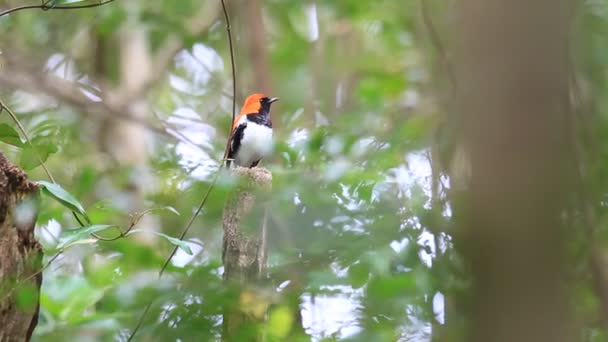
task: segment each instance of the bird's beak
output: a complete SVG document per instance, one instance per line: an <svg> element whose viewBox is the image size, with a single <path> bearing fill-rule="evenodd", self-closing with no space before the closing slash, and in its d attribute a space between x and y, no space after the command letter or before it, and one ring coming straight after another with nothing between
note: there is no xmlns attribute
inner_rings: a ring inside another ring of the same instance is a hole
<svg viewBox="0 0 608 342"><path fill-rule="evenodd" d="M269 103L271 103L275 102L279 100L279 98L270 98L269 101Z"/></svg>

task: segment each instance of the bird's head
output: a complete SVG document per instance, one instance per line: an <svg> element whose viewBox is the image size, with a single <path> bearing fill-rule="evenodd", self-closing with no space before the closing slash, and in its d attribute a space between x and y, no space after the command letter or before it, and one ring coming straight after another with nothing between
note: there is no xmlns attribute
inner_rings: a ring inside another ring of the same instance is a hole
<svg viewBox="0 0 608 342"><path fill-rule="evenodd" d="M279 99L277 98L270 98L265 95L260 93L256 93L251 95L247 97L243 106L240 113L242 115L246 114L269 113L271 104Z"/></svg>

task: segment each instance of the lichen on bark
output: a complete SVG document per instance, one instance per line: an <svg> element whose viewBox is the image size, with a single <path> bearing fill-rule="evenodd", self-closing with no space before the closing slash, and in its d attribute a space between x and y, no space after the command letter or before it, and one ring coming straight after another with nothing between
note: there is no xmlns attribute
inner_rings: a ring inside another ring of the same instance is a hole
<svg viewBox="0 0 608 342"><path fill-rule="evenodd" d="M42 277L39 272L41 265L42 251L41 247L34 237L34 229L36 217L36 209L35 204L39 189L37 185L28 181L27 176L24 171L11 163L0 153L0 341L29 341L38 320L39 302L39 294ZM19 210L26 206L25 210ZM29 300L23 300L25 296Z"/></svg>
<svg viewBox="0 0 608 342"><path fill-rule="evenodd" d="M238 167L232 170L238 180L238 184L228 198L224 208L223 217L223 228L224 234L222 256L224 267L224 278L228 286L237 286L242 290L241 295L247 290L259 285L265 274L267 250L266 241L266 203L265 196L269 194L272 182L272 174L265 168L242 168ZM227 307L224 314L224 340L242 340L244 331L258 323L260 318L246 314L242 308L236 307ZM247 340L255 340L256 332L252 335L248 334Z"/></svg>

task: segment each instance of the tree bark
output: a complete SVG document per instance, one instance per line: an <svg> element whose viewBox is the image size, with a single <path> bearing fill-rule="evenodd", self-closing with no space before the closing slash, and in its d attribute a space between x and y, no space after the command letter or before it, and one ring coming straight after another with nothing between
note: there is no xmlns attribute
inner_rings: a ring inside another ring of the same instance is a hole
<svg viewBox="0 0 608 342"><path fill-rule="evenodd" d="M534 1L512 0L464 0L457 7L457 33L456 74L460 85L458 97L462 136L470 156L472 177L465 201L468 207L463 228L467 233L465 252L473 273L473 286L471 294L471 336L465 340L502 342L513 341L575 341L569 315L569 298L564 287L565 273L564 246L566 239L563 218L568 197L572 192L572 150L568 133L568 49L566 1L544 0Z"/></svg>
<svg viewBox="0 0 608 342"><path fill-rule="evenodd" d="M252 290L265 275L267 250L266 237L266 207L263 195L271 189L272 175L267 169L255 167L257 168L237 168L233 171L239 179L239 184L229 197L225 206L223 216L223 229L224 233L222 257L224 265L224 278L228 286L237 285L242 296L255 296L255 291L246 292L245 286ZM237 305L225 309L223 324L224 334L223 339L228 341L237 340L256 340L258 335L254 327L263 319L263 315L253 315ZM249 298L255 301L257 298Z"/></svg>
<svg viewBox="0 0 608 342"><path fill-rule="evenodd" d="M42 280L41 267L42 249L34 237L34 229L37 212L35 204L38 192L38 186L28 181L25 172L13 165L0 153L0 341L29 341L38 322L39 302L39 293Z"/></svg>

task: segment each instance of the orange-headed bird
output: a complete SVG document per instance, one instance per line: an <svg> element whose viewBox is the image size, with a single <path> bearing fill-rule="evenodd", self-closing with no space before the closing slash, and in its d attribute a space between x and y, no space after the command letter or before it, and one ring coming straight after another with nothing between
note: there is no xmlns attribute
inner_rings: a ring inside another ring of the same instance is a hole
<svg viewBox="0 0 608 342"><path fill-rule="evenodd" d="M247 97L239 115L234 119L229 145L229 149L226 163L229 168L232 162L238 166L251 168L257 166L261 159L270 155L273 148L273 137L272 124L270 114L270 108L272 103L278 100L278 98L270 98L263 94L257 93Z"/></svg>

